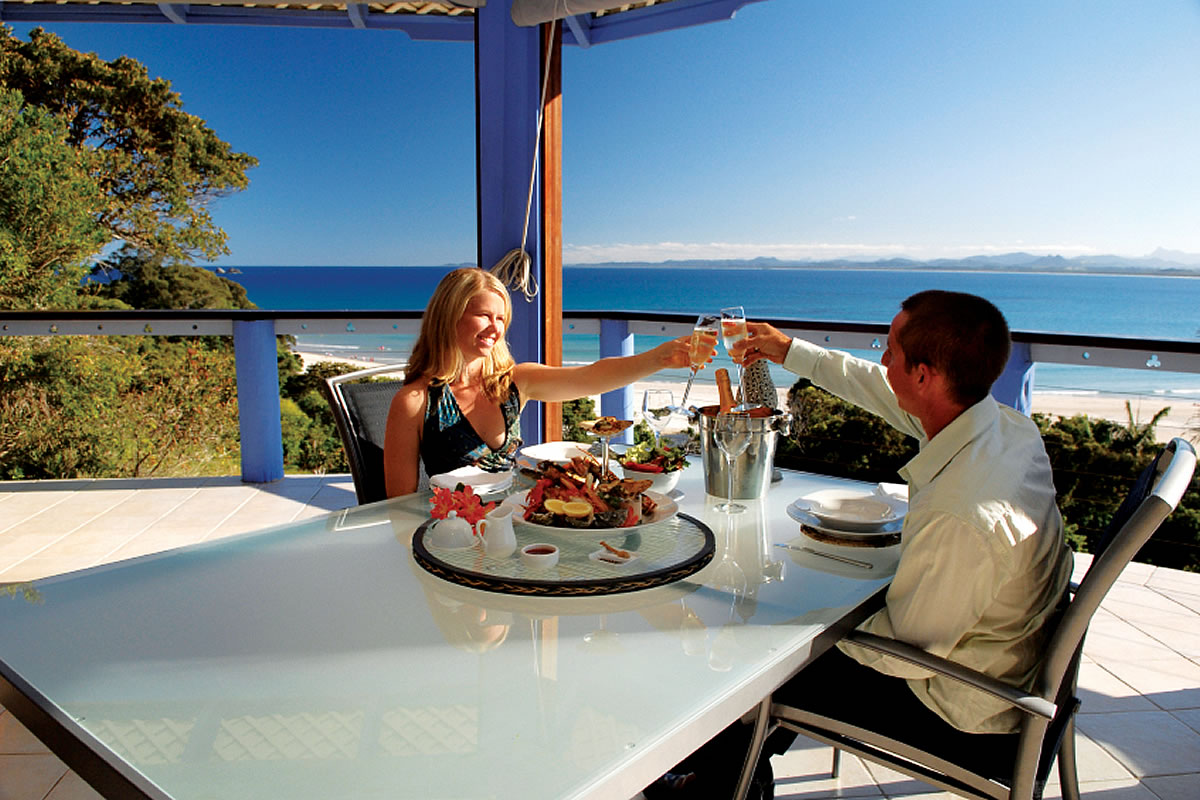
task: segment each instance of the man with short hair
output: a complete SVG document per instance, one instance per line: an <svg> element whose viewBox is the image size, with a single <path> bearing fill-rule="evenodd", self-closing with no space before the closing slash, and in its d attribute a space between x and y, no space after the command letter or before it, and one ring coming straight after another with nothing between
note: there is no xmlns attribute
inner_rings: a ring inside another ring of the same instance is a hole
<svg viewBox="0 0 1200 800"><path fill-rule="evenodd" d="M788 337L767 323L749 323L749 337L733 346L731 356L743 365L767 358L919 439L920 452L899 471L909 487L909 506L902 528L899 563L883 607L860 626L861 630L904 641L1017 686L1030 686L1040 661L1049 622L1068 584L1072 562L1056 504L1050 464L1037 426L1021 413L997 403L988 393L1007 363L1011 337L1002 313L986 299L967 294L934 290L909 296L892 322L881 365ZM910 664L843 642L805 668L776 692L777 700L850 722L861 721L882 732L946 743L955 752L989 745L1010 747L1021 714L1003 701ZM721 757L690 757L686 764L702 764L689 786L726 786L735 745L748 738L747 726L737 723L720 736L727 762L706 775L707 766ZM785 751L795 736L782 730L767 746L767 753Z"/></svg>

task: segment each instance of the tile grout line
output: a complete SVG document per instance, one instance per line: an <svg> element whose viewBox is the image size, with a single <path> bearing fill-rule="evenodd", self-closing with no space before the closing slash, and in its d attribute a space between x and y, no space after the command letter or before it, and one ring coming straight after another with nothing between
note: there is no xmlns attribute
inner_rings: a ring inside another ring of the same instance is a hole
<svg viewBox="0 0 1200 800"><path fill-rule="evenodd" d="M244 500L233 508L223 517L208 529L198 541L203 542L210 541L219 528L227 522L243 508L255 498L260 490L251 486L250 491Z"/></svg>
<svg viewBox="0 0 1200 800"><path fill-rule="evenodd" d="M0 578L5 573L41 554L56 544L66 539L85 525L110 511L124 501L118 501L102 511L98 511L62 534L26 556L0 568ZM32 520L49 510L56 507L66 499L76 494L72 492L59 501L43 509L31 517L27 517L23 522ZM16 526L10 526L4 531L0 531L1 535ZM138 490L131 491L130 497L134 496Z"/></svg>
<svg viewBox="0 0 1200 800"><path fill-rule="evenodd" d="M56 501L48 505L40 507L37 511L30 515L24 517L17 521L11 523L0 529L0 535L25 522L33 519L41 515L47 511L59 505L78 493L78 489L64 494Z"/></svg>
<svg viewBox="0 0 1200 800"><path fill-rule="evenodd" d="M1196 658L1181 652L1168 641L1144 629L1136 622L1110 609L1109 612L1117 619L1133 628L1143 635L1161 645L1174 654L1200 667L1200 662ZM1155 590L1149 589L1158 595L1180 606L1184 611L1186 616L1197 617L1196 621L1200 624L1200 615L1188 607L1178 603L1174 599Z"/></svg>
<svg viewBox="0 0 1200 800"><path fill-rule="evenodd" d="M97 557L90 566L97 566L109 563L116 552L135 541L154 525L162 521L180 508L185 503L197 496L202 487L193 487L190 494L180 500L153 520L149 522L136 532L101 556Z"/></svg>

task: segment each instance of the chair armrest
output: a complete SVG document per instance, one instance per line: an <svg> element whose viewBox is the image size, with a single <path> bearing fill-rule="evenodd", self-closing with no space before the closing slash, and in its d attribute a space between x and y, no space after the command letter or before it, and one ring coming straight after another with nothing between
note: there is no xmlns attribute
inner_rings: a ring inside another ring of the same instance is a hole
<svg viewBox="0 0 1200 800"><path fill-rule="evenodd" d="M897 658L920 667L957 680L1012 704L1025 713L1051 720L1057 712L1056 704L1002 682L992 677L949 660L929 653L908 643L857 630L849 633L844 640L868 649Z"/></svg>

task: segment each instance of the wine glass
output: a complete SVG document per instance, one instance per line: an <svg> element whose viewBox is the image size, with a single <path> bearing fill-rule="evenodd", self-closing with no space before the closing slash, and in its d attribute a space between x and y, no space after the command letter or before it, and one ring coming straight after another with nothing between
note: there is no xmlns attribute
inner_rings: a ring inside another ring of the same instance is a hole
<svg viewBox="0 0 1200 800"><path fill-rule="evenodd" d="M686 411L688 398L697 372L709 359L712 355L716 345L716 339L720 330L720 320L718 316L705 314L698 317L694 326L689 347L690 373L680 407ZM706 341L710 336L712 340L711 345Z"/></svg>
<svg viewBox="0 0 1200 800"><path fill-rule="evenodd" d="M725 458L728 478L727 502L717 505L715 509L730 514L742 513L746 507L733 502L733 484L734 460L748 448L752 435L751 418L743 414L724 413L716 417L714 429L715 438L718 446Z"/></svg>
<svg viewBox="0 0 1200 800"><path fill-rule="evenodd" d="M674 402L672 392L668 390L651 389L645 391L642 405L643 418L653 430L655 435L655 449L660 446L661 436L669 422Z"/></svg>
<svg viewBox="0 0 1200 800"><path fill-rule="evenodd" d="M721 331L726 350L730 351L733 344L747 337L748 333L744 308L740 306L721 308ZM743 375L743 368L741 364L735 363L738 376L738 401L744 408L745 400L744 390L742 385Z"/></svg>

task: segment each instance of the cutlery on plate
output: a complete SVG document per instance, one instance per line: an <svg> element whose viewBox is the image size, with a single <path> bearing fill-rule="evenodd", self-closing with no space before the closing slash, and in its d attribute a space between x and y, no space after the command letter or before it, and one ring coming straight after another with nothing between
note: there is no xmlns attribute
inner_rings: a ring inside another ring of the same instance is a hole
<svg viewBox="0 0 1200 800"><path fill-rule="evenodd" d="M802 546L796 546L785 543L776 543L776 546L805 553L865 569L873 569L874 565L870 563L831 553L815 550L811 548Z"/></svg>

